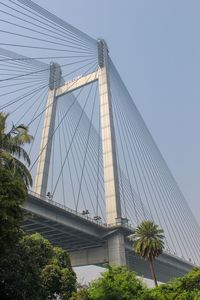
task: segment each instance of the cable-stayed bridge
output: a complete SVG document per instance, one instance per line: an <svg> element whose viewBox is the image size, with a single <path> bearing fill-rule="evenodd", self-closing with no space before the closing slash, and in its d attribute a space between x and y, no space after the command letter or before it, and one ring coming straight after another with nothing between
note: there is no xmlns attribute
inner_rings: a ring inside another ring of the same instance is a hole
<svg viewBox="0 0 200 300"><path fill-rule="evenodd" d="M30 170L34 178L34 186L24 207L26 217L22 226L28 232L40 232L55 244L59 245L70 252L73 265L113 263L118 264L127 264L130 268L147 277L149 274L147 265L133 253L128 237L134 227L144 220L153 220L165 231L165 252L157 261L156 266L160 280L164 281L174 276L181 275L199 263L200 229L187 203L133 101L115 66L110 57L106 42L102 39L95 40L42 8L31 1L23 0L3 0L0 4L0 37L0 109L10 113L10 122L28 124L31 133L34 137L34 141L27 149L32 161Z"/></svg>

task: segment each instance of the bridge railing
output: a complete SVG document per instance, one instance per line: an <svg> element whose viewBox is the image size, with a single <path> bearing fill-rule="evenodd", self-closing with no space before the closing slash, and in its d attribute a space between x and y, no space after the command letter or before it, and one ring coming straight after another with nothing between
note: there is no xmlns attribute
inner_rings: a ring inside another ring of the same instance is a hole
<svg viewBox="0 0 200 300"><path fill-rule="evenodd" d="M60 208L66 211L76 215L84 219L94 223L105 228L112 228L121 226L132 231L133 231L133 227L129 224L128 225L127 219L123 219L123 218L112 224L107 224L102 221L101 218L97 218L97 219L91 217L86 214L81 213L64 205L53 200L51 197L47 196L42 196L30 190L29 189L28 193L33 196L40 199L40 200L45 201L45 202Z"/></svg>
<svg viewBox="0 0 200 300"><path fill-rule="evenodd" d="M53 200L53 199L48 196L42 196L30 190L29 189L28 194L40 199L40 200L45 201L45 202L60 208L66 211L76 215L84 219L92 222L103 227L107 228L107 224L105 223L100 219L95 219L89 216L87 215L89 214L83 214L62 204Z"/></svg>

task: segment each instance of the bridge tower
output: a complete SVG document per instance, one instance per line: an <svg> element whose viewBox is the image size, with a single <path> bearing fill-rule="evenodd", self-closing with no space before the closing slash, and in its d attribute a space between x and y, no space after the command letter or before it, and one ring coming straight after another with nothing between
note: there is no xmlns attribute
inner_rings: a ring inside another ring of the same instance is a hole
<svg viewBox="0 0 200 300"><path fill-rule="evenodd" d="M78 77L73 85L68 82L63 83L60 66L54 62L50 66L49 92L46 106L46 110L44 120L44 124L40 148L40 156L38 162L37 170L35 178L34 192L44 197L47 192L47 185L50 162L52 144L52 140L55 124L56 109L58 97L62 96L77 89L96 81L98 81L99 86L100 106L101 131L102 143L104 178L104 183L106 210L106 217L107 225L111 227L121 226L123 222L121 208L117 162L116 154L115 135L112 107L112 98L110 89L109 70L109 63L108 48L106 42L99 38L97 42L98 52L98 70L90 74ZM108 260L110 264L126 265L126 261L124 241L124 235L120 229L114 229L107 239L107 246Z"/></svg>
<svg viewBox="0 0 200 300"><path fill-rule="evenodd" d="M112 98L110 88L109 72L108 55L108 48L106 42L103 40L98 40L98 54L99 70L98 74L99 84L100 106L101 126L102 145L104 172L104 186L105 192L106 214L107 225L112 225L117 223L122 225L122 218L120 197L118 172L116 155L115 134L113 119L112 102ZM122 233L115 231L108 240L108 252L109 262L115 264L126 265L124 242L124 237Z"/></svg>
<svg viewBox="0 0 200 300"><path fill-rule="evenodd" d="M49 79L49 89L44 118L43 128L41 140L40 145L39 156L35 178L34 185L34 192L41 197L46 197L47 191L47 186L49 170L50 161L52 146L54 129L55 127L55 121L57 101L56 96L56 89L61 85L62 79L62 72L60 67L57 63L53 62L50 64Z"/></svg>

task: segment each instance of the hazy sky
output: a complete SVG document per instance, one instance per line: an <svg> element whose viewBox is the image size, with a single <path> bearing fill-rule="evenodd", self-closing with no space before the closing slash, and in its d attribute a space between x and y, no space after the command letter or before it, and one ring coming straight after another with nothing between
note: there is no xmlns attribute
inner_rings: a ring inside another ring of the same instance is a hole
<svg viewBox="0 0 200 300"><path fill-rule="evenodd" d="M135 102L160 150L186 198L199 224L200 222L200 183L200 139L198 134L200 109L200 40L199 36L200 22L200 0L194 0L70 0L32 0L79 29L96 39L100 37L106 40L110 51L110 55ZM98 277L102 269L95 267L88 266L83 268L76 268L79 281L83 283Z"/></svg>
<svg viewBox="0 0 200 300"><path fill-rule="evenodd" d="M200 0L70 0L32 0L94 38L104 38L108 44L110 55L135 102L160 150L173 174L197 220L200 225L200 142L199 133L200 97L200 33ZM102 270L96 267L88 266L84 268L75 268L81 283L96 278Z"/></svg>
<svg viewBox="0 0 200 300"><path fill-rule="evenodd" d="M199 119L200 109L200 41L199 37L200 19L200 1L196 0L109 0L75 0L71 1L61 0L52 1L46 0L37 0L35 2L46 8L72 25L80 29L95 38L102 37L107 41L112 58L152 134L195 215L198 222L200 215L200 187L199 183L200 175L200 157Z"/></svg>

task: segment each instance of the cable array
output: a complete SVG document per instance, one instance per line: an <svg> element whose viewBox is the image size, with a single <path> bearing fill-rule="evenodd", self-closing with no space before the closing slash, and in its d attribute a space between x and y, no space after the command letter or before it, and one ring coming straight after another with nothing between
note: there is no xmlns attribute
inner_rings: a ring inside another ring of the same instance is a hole
<svg viewBox="0 0 200 300"><path fill-rule="evenodd" d="M27 150L31 158L32 164L30 170L34 178L38 159L42 152L40 145L41 133L44 120L44 115L47 109L46 102L48 96L50 63L53 61L59 64L62 70L62 82L69 81L72 87L79 78L97 69L97 50L96 41L31 1L9 0L0 2L0 47L5 47L0 49L0 110L10 113L10 122L28 124L30 132L34 137L34 141ZM96 174L96 169L102 172L103 168L98 166L87 157L91 154L91 147L96 147L96 140L100 138L94 131L92 123L100 114L96 115L97 105L97 86L92 85L90 93L86 87L72 95L68 95L57 100L56 126L51 137L53 145L48 189L57 201L80 211L84 210L93 211L93 216L97 216L105 221L105 211L103 201L103 175ZM81 105L85 100L85 108L89 112L91 103L93 103L93 114L88 116ZM89 125L90 130L86 134L81 131ZM102 158L95 161L102 164ZM95 203L97 193L98 194L98 204ZM70 193L74 198L66 197ZM69 190L65 189L69 183ZM81 109L81 117L78 115ZM90 201L88 206L86 199ZM18 50L22 54L17 54ZM82 149L86 149L85 154ZM70 203L71 199L74 206ZM94 87L96 91L94 96Z"/></svg>
<svg viewBox="0 0 200 300"><path fill-rule="evenodd" d="M10 113L10 125L23 123L28 124L30 133L34 136L34 141L27 149L32 161L30 170L34 178L39 157L47 146L40 148L41 135L45 113L48 108L46 104L49 90L49 79L50 65L52 61L58 63L62 71L62 83L67 82L73 87L80 78L98 70L97 47L96 41L44 9L30 0L2 0L0 4L0 48L0 58L0 110ZM130 224L135 227L143 220L153 220L164 229L166 250L193 262L199 262L200 235L200 229L191 212L178 186L124 84L110 58L109 69L116 149L120 196L123 218L127 218ZM48 193L51 199L86 215L100 222L106 223L106 211L104 195L104 178L98 81L55 99L57 107L55 119L55 127L50 137L52 147L48 178ZM20 50L20 55L15 52Z"/></svg>
<svg viewBox="0 0 200 300"><path fill-rule="evenodd" d="M120 76L111 60L109 64L110 69L111 89L116 142L118 153L118 166L123 172L128 182L129 197L126 197L126 205L134 205L135 209L129 209L129 218L134 225L135 210L139 211L138 204L134 204L135 200L134 194L130 192L134 189L142 205L141 210L141 215L138 215L138 221L140 222L145 219L152 219L164 229L166 240L165 242L166 250L183 258L195 262L199 262L198 250L200 246L200 234L199 227L186 202L186 201L161 154L133 101L120 77ZM150 213L147 215L146 210Z"/></svg>

